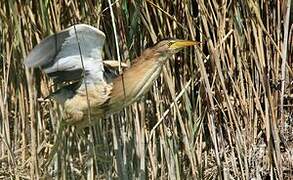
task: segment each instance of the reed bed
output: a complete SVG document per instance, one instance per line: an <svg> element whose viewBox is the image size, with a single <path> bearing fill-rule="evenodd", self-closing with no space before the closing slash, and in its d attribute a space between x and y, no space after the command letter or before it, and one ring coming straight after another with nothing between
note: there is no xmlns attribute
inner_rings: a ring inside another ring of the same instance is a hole
<svg viewBox="0 0 293 180"><path fill-rule="evenodd" d="M278 1L250 0L237 1L195 0L119 0L115 1L89 0L24 1L20 0L5 0L0 2L0 75L1 82L0 91L0 179L165 179L293 179L293 28L293 3L289 0ZM166 65L160 77L154 84L151 90L141 100L120 112L100 121L93 127L78 130L74 127L66 127L59 132L62 108L53 101L42 100L52 91L52 82L39 70L26 69L22 61L31 49L43 38L76 23L85 23L97 27L105 32L107 38L104 49L105 59L120 59L128 63L145 49L161 39L168 38L192 39L202 42L199 46L185 50L170 59Z"/></svg>

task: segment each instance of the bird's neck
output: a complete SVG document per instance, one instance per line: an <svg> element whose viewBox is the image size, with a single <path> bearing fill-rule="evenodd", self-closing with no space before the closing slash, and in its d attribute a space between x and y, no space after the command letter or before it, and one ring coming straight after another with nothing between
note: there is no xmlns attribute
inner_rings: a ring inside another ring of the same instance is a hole
<svg viewBox="0 0 293 180"><path fill-rule="evenodd" d="M113 80L113 87L110 101L108 102L108 106L117 106L117 108L122 106L126 106L132 103L149 90L152 85L154 80L156 80L160 73L164 63L168 57L163 57L151 49L146 49L140 57L136 58L130 68L125 71L122 75ZM112 107L114 112L116 108Z"/></svg>

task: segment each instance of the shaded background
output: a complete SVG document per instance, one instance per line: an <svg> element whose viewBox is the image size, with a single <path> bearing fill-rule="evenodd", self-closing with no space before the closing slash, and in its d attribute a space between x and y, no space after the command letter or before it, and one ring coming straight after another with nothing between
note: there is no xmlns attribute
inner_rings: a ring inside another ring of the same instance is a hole
<svg viewBox="0 0 293 180"><path fill-rule="evenodd" d="M83 0L79 1L69 0L43 1L31 0L5 0L0 2L0 58L1 72L0 105L1 110L0 133L0 178L25 179L53 178L68 179L189 179L253 179L292 179L293 159L293 84L292 80L293 28L292 1L260 1L245 0L241 1L191 0L121 0L113 1ZM151 90L141 101L106 119L101 119L96 126L79 131L72 127L68 127L57 136L61 109L54 101L42 101L52 90L52 82L37 69L26 69L22 62L28 53L41 39L76 23L87 23L104 31L107 37L104 49L105 59L118 59L115 43L115 33L118 38L120 58L128 64L146 48L164 38L175 38L196 40L203 42L200 46L183 50L168 61L160 77L154 84ZM60 143L50 164L46 166L56 140ZM116 28L114 32L113 21Z"/></svg>

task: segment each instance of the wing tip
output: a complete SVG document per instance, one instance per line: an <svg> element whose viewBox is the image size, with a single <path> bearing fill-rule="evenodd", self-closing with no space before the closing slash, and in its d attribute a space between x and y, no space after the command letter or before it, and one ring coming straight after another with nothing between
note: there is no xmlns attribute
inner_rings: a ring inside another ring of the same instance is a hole
<svg viewBox="0 0 293 180"><path fill-rule="evenodd" d="M32 53L34 52L32 51L27 55L28 56L24 58L23 64L28 68L30 68L35 67L39 65L39 61L37 61L34 59L34 55Z"/></svg>
<svg viewBox="0 0 293 180"><path fill-rule="evenodd" d="M27 68L30 68L34 66L34 63L33 62L29 57L28 55L24 60L23 63Z"/></svg>

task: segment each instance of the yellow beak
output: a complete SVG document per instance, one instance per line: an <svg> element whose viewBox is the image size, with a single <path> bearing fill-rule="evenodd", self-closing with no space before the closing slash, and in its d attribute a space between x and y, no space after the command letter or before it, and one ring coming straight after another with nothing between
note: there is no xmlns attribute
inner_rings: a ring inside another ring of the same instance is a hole
<svg viewBox="0 0 293 180"><path fill-rule="evenodd" d="M175 41L170 47L170 48L175 49L186 47L196 45L200 43L200 42L185 40L175 40Z"/></svg>

